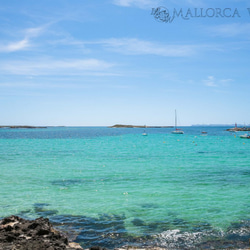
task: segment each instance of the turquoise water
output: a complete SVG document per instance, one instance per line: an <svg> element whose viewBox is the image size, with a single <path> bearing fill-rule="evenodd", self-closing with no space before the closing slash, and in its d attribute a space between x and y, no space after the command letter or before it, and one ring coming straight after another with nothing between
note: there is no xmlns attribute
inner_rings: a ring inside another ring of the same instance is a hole
<svg viewBox="0 0 250 250"><path fill-rule="evenodd" d="M184 127L185 135L171 135L172 128L147 129L148 136L142 136L143 129L120 129L95 127L89 128L85 127L79 128L68 127L52 128L43 129L0 129L0 200L0 217L14 214L29 218L44 216L49 218L59 228L84 247L92 245L103 245L111 248L126 245L148 246L155 245L172 249L180 249L210 246L231 247L240 245L245 247L249 245L250 227L250 140L240 139L239 134L227 132L224 127ZM204 129L208 132L207 137L200 134Z"/></svg>

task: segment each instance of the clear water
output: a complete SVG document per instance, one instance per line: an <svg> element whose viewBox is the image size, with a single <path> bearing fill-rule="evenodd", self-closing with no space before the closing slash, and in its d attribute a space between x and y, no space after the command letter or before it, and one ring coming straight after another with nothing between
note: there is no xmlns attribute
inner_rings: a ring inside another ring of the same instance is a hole
<svg viewBox="0 0 250 250"><path fill-rule="evenodd" d="M239 135L225 131L225 127L183 127L184 135L171 134L172 129L165 128L157 129L147 129L148 136L142 136L143 129L120 129L100 127L68 127L54 128L44 129L0 129L0 217L16 214L28 218L47 217L60 229L66 232L72 240L79 242L83 246L100 245L111 248L127 245L144 246L158 246L170 249L212 248L245 247L249 246L250 226L250 140L240 139ZM203 130L208 132L207 136L200 135Z"/></svg>

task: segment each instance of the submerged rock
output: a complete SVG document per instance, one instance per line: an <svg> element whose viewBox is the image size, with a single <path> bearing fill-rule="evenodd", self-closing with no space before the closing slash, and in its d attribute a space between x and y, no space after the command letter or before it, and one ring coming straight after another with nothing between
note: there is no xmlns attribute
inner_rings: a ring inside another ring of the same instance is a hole
<svg viewBox="0 0 250 250"><path fill-rule="evenodd" d="M26 220L17 216L10 216L0 221L0 250L39 250L43 249L52 250L64 250L83 249L79 244L75 243L69 243L67 237L62 234L58 231L54 229L48 219L42 217L35 220Z"/></svg>

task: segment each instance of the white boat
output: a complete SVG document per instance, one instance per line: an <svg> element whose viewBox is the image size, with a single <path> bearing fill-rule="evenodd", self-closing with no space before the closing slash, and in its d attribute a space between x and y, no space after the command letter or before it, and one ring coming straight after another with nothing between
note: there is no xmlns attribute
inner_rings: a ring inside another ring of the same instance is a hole
<svg viewBox="0 0 250 250"><path fill-rule="evenodd" d="M246 139L250 139L250 135L248 134L243 134L245 135L240 135L240 138Z"/></svg>
<svg viewBox="0 0 250 250"><path fill-rule="evenodd" d="M142 134L143 136L147 136L148 135L144 129L144 132ZM146 128L146 125L145 126Z"/></svg>
<svg viewBox="0 0 250 250"><path fill-rule="evenodd" d="M175 109L175 130L171 132L174 134L183 134L185 133L181 130L177 128L177 114Z"/></svg>

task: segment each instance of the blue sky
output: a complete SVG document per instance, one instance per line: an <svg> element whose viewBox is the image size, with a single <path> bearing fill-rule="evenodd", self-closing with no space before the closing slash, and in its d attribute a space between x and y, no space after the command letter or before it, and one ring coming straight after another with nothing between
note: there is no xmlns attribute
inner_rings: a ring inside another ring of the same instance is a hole
<svg viewBox="0 0 250 250"><path fill-rule="evenodd" d="M243 0L167 0L44 0L39 1L29 0L1 0L0 8L0 125L39 125L104 126L118 123L141 125L174 125L174 109L178 111L178 121L180 125L204 124L232 124L236 122L243 124L250 124L250 15L248 11L250 2ZM182 11L183 17L189 12L186 19L176 15L172 22L164 22L152 14L152 8L168 9L170 16L176 11ZM209 16L204 17L194 16L202 9Z"/></svg>

